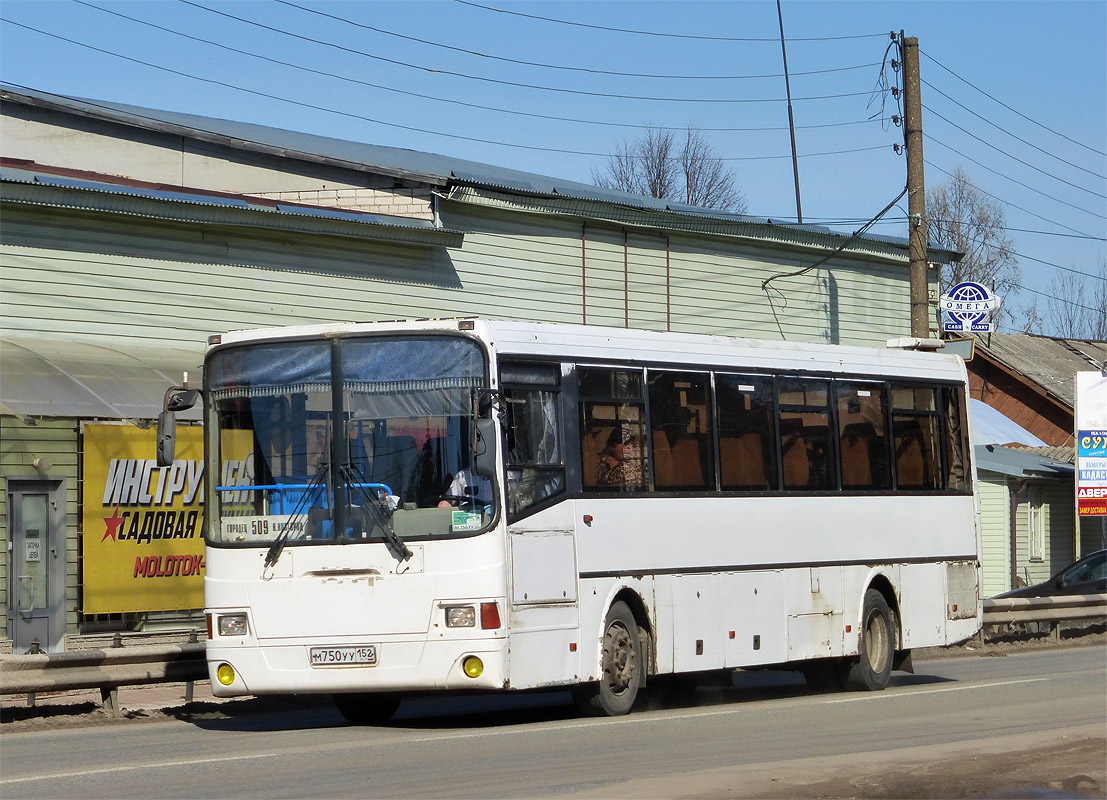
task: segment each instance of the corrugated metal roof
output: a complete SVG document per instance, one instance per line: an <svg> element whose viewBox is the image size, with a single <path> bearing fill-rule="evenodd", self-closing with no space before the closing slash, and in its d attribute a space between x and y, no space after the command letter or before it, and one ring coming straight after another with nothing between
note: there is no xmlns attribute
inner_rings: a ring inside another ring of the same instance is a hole
<svg viewBox="0 0 1107 800"><path fill-rule="evenodd" d="M586 199L565 197L547 198L536 195L523 196L471 186L460 186L451 188L448 196L451 200L532 213L552 213L613 222L621 225L741 238L805 247L816 247L822 250L838 247L846 237L825 227L805 225L780 225L767 220L741 215L727 215L703 210L674 212L654 210ZM907 259L906 243L898 245L879 239L860 237L843 252L894 258L901 263Z"/></svg>
<svg viewBox="0 0 1107 800"><path fill-rule="evenodd" d="M108 180L92 180L22 169L0 167L0 182L4 187L2 198L8 202L112 212L157 219L183 220L241 227L266 227L310 233L374 239L428 246L461 246L464 233L438 227L426 220L344 211L337 209L293 205L244 196L168 190ZM204 216L197 216L197 208L205 209Z"/></svg>
<svg viewBox="0 0 1107 800"><path fill-rule="evenodd" d="M1025 334L1012 334L992 333L976 340L976 352L997 361L1036 384L1071 408L1075 401L1074 376L1076 372L1099 369L1107 358L1107 341L1056 338Z"/></svg>
<svg viewBox="0 0 1107 800"><path fill-rule="evenodd" d="M992 472L1019 478L1042 477L1047 478L1072 479L1075 469L1072 463L1025 451L989 444L975 447L974 452L978 471Z"/></svg>
<svg viewBox="0 0 1107 800"><path fill-rule="evenodd" d="M244 196L229 196L224 193L212 193L201 191L174 191L113 181L106 175L103 180L84 179L55 174L41 170L28 170L4 166L0 170L0 180L28 184L95 191L164 201L274 213L334 219L363 224L416 229L438 230L430 220L367 213L329 208L281 203Z"/></svg>
<svg viewBox="0 0 1107 800"><path fill-rule="evenodd" d="M154 419L160 414L165 390L180 383L183 371L188 371L190 385L201 386L204 343L188 350L182 346L144 346L127 343L91 343L86 340L46 339L13 336L0 339L0 362L3 366L3 379L0 383L0 412L21 417L50 417L120 419ZM200 419L199 407L178 415L185 419Z"/></svg>
<svg viewBox="0 0 1107 800"><path fill-rule="evenodd" d="M547 197L563 197L666 212L691 214L697 217L815 231L827 236L844 238L850 235L821 226L799 225L750 216L732 214L537 174L430 153L350 141L252 124L102 101L56 95L23 87L0 86L0 99L63 110L82 115L111 120L128 125L198 138L217 140L232 146L263 151L282 156L367 170L442 186L464 184ZM866 234L863 238L907 249L907 239ZM959 254L943 250L930 250L930 259L944 262L958 259Z"/></svg>
<svg viewBox="0 0 1107 800"><path fill-rule="evenodd" d="M1076 447L1072 445L1050 446L1040 446L1040 447L1017 445L1011 445L1010 449L1016 450L1051 459L1057 461L1062 461L1071 464L1075 464L1076 454Z"/></svg>

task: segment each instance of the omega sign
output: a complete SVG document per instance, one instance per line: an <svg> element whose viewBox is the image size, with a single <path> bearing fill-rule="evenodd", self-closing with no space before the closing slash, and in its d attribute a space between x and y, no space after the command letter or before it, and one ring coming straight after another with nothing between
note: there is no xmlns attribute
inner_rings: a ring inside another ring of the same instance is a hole
<svg viewBox="0 0 1107 800"><path fill-rule="evenodd" d="M953 286L947 294L942 295L940 299L943 319L942 329L946 331L991 332L993 328L990 318L1001 306L1000 299L984 286L976 282L964 281Z"/></svg>

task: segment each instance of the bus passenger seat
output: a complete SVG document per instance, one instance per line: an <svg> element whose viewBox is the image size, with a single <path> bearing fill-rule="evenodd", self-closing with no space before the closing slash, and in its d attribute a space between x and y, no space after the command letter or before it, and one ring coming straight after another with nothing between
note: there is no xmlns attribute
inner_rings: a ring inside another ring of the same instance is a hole
<svg viewBox="0 0 1107 800"><path fill-rule="evenodd" d="M794 434L785 440L782 455L783 476L785 488L806 488L810 481L810 463L806 441L799 434Z"/></svg>
<svg viewBox="0 0 1107 800"><path fill-rule="evenodd" d="M585 431L582 437L582 482L585 489L598 486L598 473L600 454L605 447L613 429L609 426Z"/></svg>
<svg viewBox="0 0 1107 800"><path fill-rule="evenodd" d="M842 484L844 488L863 488L872 487L874 483L870 455L870 440L875 438L875 431L870 423L856 423L845 426L841 440L841 452Z"/></svg>
<svg viewBox="0 0 1107 800"><path fill-rule="evenodd" d="M660 430L655 430L652 435L654 466L654 478L655 486L659 488L666 488L674 485L674 469L672 453L669 444L667 434Z"/></svg>
<svg viewBox="0 0 1107 800"><path fill-rule="evenodd" d="M919 437L920 433L914 435L902 436L896 436L896 469L899 487L918 488L924 488L928 486L922 443Z"/></svg>
<svg viewBox="0 0 1107 800"><path fill-rule="evenodd" d="M705 484L701 459L700 441L696 439L684 438L676 441L672 448L672 466L673 480L678 487L703 487Z"/></svg>
<svg viewBox="0 0 1107 800"><path fill-rule="evenodd" d="M720 438L721 477L724 489L766 488L766 480L760 435L754 432L749 432L739 436Z"/></svg>

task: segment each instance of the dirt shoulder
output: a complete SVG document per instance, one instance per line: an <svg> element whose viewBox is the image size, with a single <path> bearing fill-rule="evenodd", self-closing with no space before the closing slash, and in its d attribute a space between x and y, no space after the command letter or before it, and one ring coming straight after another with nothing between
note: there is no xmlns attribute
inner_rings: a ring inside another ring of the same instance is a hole
<svg viewBox="0 0 1107 800"><path fill-rule="evenodd" d="M1107 794L1107 745L1101 725L1059 731L993 738L981 743L966 742L834 757L790 760L683 774L602 787L598 791L570 795L574 798L640 797L688 800L738 800L744 797L783 800L792 798L881 800L938 798L1104 798Z"/></svg>

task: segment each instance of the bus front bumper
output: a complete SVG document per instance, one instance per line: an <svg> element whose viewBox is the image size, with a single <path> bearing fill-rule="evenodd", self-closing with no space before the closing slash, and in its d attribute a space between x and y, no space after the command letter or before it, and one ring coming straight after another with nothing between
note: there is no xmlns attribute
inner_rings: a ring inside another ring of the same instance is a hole
<svg viewBox="0 0 1107 800"><path fill-rule="evenodd" d="M219 697L272 694L352 692L503 689L507 686L507 639L470 639L457 639L436 641L390 642L325 646L304 644L244 644L240 646L217 646L209 641L206 654L213 695ZM345 659L355 663L341 663Z"/></svg>

